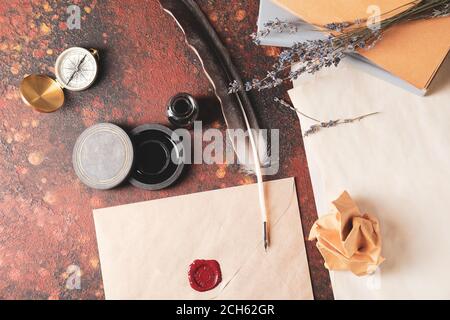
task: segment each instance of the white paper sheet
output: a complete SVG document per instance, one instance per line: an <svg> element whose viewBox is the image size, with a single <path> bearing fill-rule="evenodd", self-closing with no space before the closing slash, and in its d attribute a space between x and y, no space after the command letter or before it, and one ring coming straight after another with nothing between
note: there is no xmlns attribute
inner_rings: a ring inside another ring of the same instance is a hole
<svg viewBox="0 0 450 320"><path fill-rule="evenodd" d="M383 255L387 260L374 276L359 278L348 272L331 272L332 284L336 299L450 299L450 293L450 130L450 62L448 58L431 89L430 96L418 97L358 70L345 62L336 69L330 69L313 76L299 79L290 92L291 99L296 107L312 117L324 120L349 118L377 111L382 113L357 123L326 129L304 139L319 217L328 213L330 202L346 189L362 209L379 217L383 239ZM306 131L313 122L301 117L302 130Z"/></svg>

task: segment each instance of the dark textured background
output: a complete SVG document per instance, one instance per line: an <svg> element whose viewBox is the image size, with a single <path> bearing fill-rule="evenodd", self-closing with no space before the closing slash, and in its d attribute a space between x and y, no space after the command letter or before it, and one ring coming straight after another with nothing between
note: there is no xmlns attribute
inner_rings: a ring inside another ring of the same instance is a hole
<svg viewBox="0 0 450 320"><path fill-rule="evenodd" d="M143 191L125 185L112 191L105 192L88 189L78 181L72 168L71 155L75 140L85 128L99 122L113 122L127 129L146 123L167 123L163 107L171 96L181 91L189 92L200 99L203 115L208 127L225 129L217 102L194 54L188 49L180 32L171 18L162 11L157 0L138 0L84 1L0 0L0 255L0 299L99 299L104 298L92 213L92 209L250 183L254 182L253 178L243 175L236 166L192 166L184 179L169 189L158 192ZM57 112L52 114L40 114L32 111L21 102L17 88L25 75L33 73L54 74L54 65L57 55L70 46L96 47L101 52L101 74L94 87L82 93L66 93L66 105ZM235 0L198 0L199 4L206 13L228 48L244 79L264 75L273 61L280 49L254 46L248 36L255 28L259 1ZM299 125L296 115L279 107L272 102L273 95L286 96L287 85L276 90L251 94L262 127L281 129L281 161L279 174L271 179L295 176L305 236L317 217ZM323 267L323 262L313 243L306 241L315 296L319 299L331 299L332 295L328 274ZM82 9L82 30L68 30L65 23L67 18L66 9L69 4L78 4ZM68 265L79 265L82 271L82 290L69 290L65 288Z"/></svg>

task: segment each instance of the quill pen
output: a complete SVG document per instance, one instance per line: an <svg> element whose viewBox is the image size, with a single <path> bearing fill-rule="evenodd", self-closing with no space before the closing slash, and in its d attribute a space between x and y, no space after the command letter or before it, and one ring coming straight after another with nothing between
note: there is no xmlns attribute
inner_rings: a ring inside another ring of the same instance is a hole
<svg viewBox="0 0 450 320"><path fill-rule="evenodd" d="M251 103L245 91L228 94L229 84L233 81L242 82L227 50L204 14L194 0L160 0L161 5L165 11L173 17L184 34L188 45L199 58L204 71L209 81L213 87L216 95L221 105L223 115L228 129L240 129L249 134L245 144L238 143L231 136L231 142L239 162L248 172L252 172L256 175L258 187L259 200L263 225L263 236L265 249L269 247L268 216L265 200L265 195L261 165L267 163L268 159L267 152L267 141L259 132L259 125ZM247 153L251 150L250 155Z"/></svg>

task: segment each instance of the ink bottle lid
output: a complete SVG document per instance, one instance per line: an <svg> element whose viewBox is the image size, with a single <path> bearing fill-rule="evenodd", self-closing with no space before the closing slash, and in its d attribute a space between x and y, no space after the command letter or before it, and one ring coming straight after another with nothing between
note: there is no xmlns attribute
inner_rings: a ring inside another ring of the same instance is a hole
<svg viewBox="0 0 450 320"><path fill-rule="evenodd" d="M186 93L179 93L170 99L167 106L167 115L169 120L174 126L179 127L188 127L192 125L194 121L198 118L199 112L199 106L195 98L190 95Z"/></svg>

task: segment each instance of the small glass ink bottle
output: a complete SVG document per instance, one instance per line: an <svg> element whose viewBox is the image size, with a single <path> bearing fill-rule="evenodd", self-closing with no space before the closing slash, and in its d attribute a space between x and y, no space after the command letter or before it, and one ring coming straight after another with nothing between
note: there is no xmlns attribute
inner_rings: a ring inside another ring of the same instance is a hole
<svg viewBox="0 0 450 320"><path fill-rule="evenodd" d="M174 125L178 127L187 127L191 126L198 116L199 112L199 107L197 101L190 95L186 93L179 93L170 99L167 106L167 115L170 122Z"/></svg>

